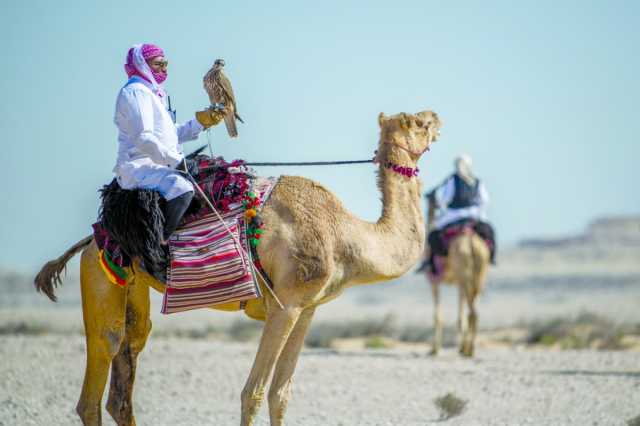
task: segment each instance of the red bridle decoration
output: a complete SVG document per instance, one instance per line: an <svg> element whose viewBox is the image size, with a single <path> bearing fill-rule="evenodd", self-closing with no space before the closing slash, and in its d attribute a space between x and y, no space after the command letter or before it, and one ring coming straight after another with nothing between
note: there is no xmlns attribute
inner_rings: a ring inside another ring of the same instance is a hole
<svg viewBox="0 0 640 426"><path fill-rule="evenodd" d="M397 173L405 176L410 178L413 177L417 177L419 172L419 168L415 168L403 166L398 165L389 161L385 162L385 167Z"/></svg>

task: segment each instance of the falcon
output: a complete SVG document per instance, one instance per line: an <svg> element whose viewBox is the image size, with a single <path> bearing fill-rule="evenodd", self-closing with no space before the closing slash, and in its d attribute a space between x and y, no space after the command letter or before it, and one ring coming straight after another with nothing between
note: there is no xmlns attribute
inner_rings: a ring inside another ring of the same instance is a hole
<svg viewBox="0 0 640 426"><path fill-rule="evenodd" d="M225 61L222 59L217 59L214 63L213 67L206 73L203 79L204 88L208 95L212 106L223 104L225 111L224 122L230 137L237 137L238 133L236 125L236 119L243 123L245 123L238 114L234 95L230 80L227 77L223 72Z"/></svg>

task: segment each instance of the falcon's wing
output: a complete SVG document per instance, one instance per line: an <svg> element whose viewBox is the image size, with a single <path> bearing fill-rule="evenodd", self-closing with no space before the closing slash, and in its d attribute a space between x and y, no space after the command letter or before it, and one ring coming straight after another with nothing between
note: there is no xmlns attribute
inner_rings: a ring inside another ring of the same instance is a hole
<svg viewBox="0 0 640 426"><path fill-rule="evenodd" d="M216 83L214 73L212 67L205 75L203 79L203 85L204 89L207 93L211 104L217 103L215 92L216 92L215 87Z"/></svg>
<svg viewBox="0 0 640 426"><path fill-rule="evenodd" d="M218 82L226 97L233 106L235 110L236 107L236 103L233 91L230 80L226 76L221 69L218 74Z"/></svg>

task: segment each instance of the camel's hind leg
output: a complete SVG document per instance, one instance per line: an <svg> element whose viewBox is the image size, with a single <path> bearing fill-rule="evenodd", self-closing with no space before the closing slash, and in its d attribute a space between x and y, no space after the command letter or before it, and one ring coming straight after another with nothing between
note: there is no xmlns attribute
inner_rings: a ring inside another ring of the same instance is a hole
<svg viewBox="0 0 640 426"><path fill-rule="evenodd" d="M272 426L278 426L283 424L284 415L290 398L294 371L310 324L316 308L307 308L301 314L284 347L276 365L268 396L270 416L270 421Z"/></svg>
<svg viewBox="0 0 640 426"><path fill-rule="evenodd" d="M467 303L467 293L463 286L458 286L458 317L457 321L458 333L458 343L460 347L460 353L463 353L465 344L468 338L468 334L469 330L467 320L465 316L465 306Z"/></svg>
<svg viewBox="0 0 640 426"><path fill-rule="evenodd" d="M474 357L475 341L477 332L478 318L476 307L477 294L471 290L467 295L466 299L469 310L468 317L468 325L461 351L462 355L469 357Z"/></svg>
<svg viewBox="0 0 640 426"><path fill-rule="evenodd" d="M469 310L467 318L468 322L465 332L463 334L463 339L460 353L465 356L469 357L473 357L474 353L474 346L477 330L478 317L476 307L477 292L469 286L465 286L464 290L461 287L461 291L464 291L464 296Z"/></svg>
<svg viewBox="0 0 640 426"><path fill-rule="evenodd" d="M475 342L478 326L478 315L476 307L476 303L480 294L483 289L489 263L489 250L483 240L473 234L470 239L471 267L471 271L468 278L465 282L465 293L468 309L469 307L468 322L468 335L465 346L463 349L463 355L471 357L474 356Z"/></svg>
<svg viewBox="0 0 640 426"><path fill-rule="evenodd" d="M433 343L430 355L437 355L442 345L442 318L440 298L439 283L435 282L431 282L431 287L434 305L434 326Z"/></svg>
<svg viewBox="0 0 640 426"><path fill-rule="evenodd" d="M109 282L98 264L98 252L94 242L82 253L81 264L81 286L83 313L86 337L87 360L83 388L76 409L84 425L98 426L102 424L101 417L101 403L111 361L118 352L125 333L125 319L126 291Z"/></svg>
<svg viewBox="0 0 640 426"><path fill-rule="evenodd" d="M146 283L135 281L129 284L127 295L125 337L118 353L112 361L111 382L109 396L107 403L107 410L119 426L135 426L132 403L132 396L138 355L143 349L151 329L149 287Z"/></svg>
<svg viewBox="0 0 640 426"><path fill-rule="evenodd" d="M252 426L264 396L264 390L284 346L301 313L301 309L289 307L281 310L278 306L269 308L263 332L255 360L248 379L242 392L241 399L242 410L241 417L241 426Z"/></svg>

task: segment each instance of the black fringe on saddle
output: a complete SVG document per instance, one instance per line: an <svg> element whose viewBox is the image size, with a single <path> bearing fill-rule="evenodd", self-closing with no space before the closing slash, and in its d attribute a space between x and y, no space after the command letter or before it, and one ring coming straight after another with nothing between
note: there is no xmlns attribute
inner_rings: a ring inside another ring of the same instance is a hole
<svg viewBox="0 0 640 426"><path fill-rule="evenodd" d="M100 191L102 203L99 213L98 220L106 230L110 238L118 243L122 251L131 259L138 258L142 260L141 266L149 273L164 282L169 259L168 250L160 244L164 229L165 218L164 214L166 201L157 191L142 189L125 190L120 187L115 178L111 183L104 186ZM192 176L199 176L198 159L206 146L204 145L186 157L187 168ZM195 196L184 216L195 214L204 206Z"/></svg>
<svg viewBox="0 0 640 426"><path fill-rule="evenodd" d="M122 189L114 178L110 184L106 185L100 190L102 201L98 219L107 231L110 238L118 242L124 252L131 258L140 258L146 271L155 276L164 276L168 262L168 257L166 251L160 244L163 233L165 219L163 212L165 201L161 195L155 191L143 189L128 190Z"/></svg>

